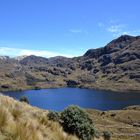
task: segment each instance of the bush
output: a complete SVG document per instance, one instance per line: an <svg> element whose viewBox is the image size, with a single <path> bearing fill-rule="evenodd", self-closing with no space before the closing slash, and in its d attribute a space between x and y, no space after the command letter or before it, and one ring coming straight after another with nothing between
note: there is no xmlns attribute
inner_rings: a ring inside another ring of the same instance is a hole
<svg viewBox="0 0 140 140"><path fill-rule="evenodd" d="M61 121L62 121L61 123L65 131L71 134L76 134L80 139L85 140L91 140L95 135L95 130L93 126L92 120L89 117L87 113L80 108L76 106L70 106L64 110L61 114Z"/></svg>
<svg viewBox="0 0 140 140"><path fill-rule="evenodd" d="M27 97L23 96L22 97L21 96L19 100L20 102L24 102L28 104L29 104L29 101Z"/></svg>
<svg viewBox="0 0 140 140"><path fill-rule="evenodd" d="M49 119L50 120L54 121L58 121L59 123L60 119L60 114L57 112L53 111L49 111L48 115L47 115Z"/></svg>
<svg viewBox="0 0 140 140"><path fill-rule="evenodd" d="M110 140L111 137L111 133L107 131L103 131L103 136L105 140Z"/></svg>
<svg viewBox="0 0 140 140"><path fill-rule="evenodd" d="M36 90L40 90L41 88L42 87L35 86L34 89Z"/></svg>

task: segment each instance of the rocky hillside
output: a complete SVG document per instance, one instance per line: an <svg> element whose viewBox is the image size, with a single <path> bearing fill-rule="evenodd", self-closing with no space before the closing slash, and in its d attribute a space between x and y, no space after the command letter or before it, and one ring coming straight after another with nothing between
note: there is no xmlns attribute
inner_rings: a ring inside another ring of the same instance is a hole
<svg viewBox="0 0 140 140"><path fill-rule="evenodd" d="M39 89L37 88L61 87L68 86L72 87L93 88L111 90L120 90L124 91L131 90L140 90L140 36L135 37L133 36L124 35L107 44L106 46L101 48L88 50L83 56L72 58L60 57L62 56L47 59L42 57L32 56L23 57L19 59L12 59L8 57L0 57L0 91L11 90L19 90L33 88Z"/></svg>

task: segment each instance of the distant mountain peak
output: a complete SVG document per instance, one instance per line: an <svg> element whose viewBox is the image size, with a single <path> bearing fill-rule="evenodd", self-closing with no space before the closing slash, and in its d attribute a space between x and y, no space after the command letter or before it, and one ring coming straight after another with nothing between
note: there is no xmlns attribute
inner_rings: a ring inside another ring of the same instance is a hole
<svg viewBox="0 0 140 140"><path fill-rule="evenodd" d="M5 60L11 58L8 56L0 56L1 61L2 60Z"/></svg>
<svg viewBox="0 0 140 140"><path fill-rule="evenodd" d="M140 39L140 36L133 36L127 35L123 35L113 40L104 47L95 49L91 49L87 51L84 55L86 57L95 58L99 58L101 55L113 53L118 51L122 49L123 48L127 47L129 45L133 42L139 39Z"/></svg>
<svg viewBox="0 0 140 140"><path fill-rule="evenodd" d="M121 35L121 36L115 39L108 44L113 43L118 43L125 42L123 43L129 42L129 43L135 40L136 40L137 37L128 35Z"/></svg>
<svg viewBox="0 0 140 140"><path fill-rule="evenodd" d="M18 56L13 59L20 61L29 56L27 55L21 55L23 56Z"/></svg>
<svg viewBox="0 0 140 140"><path fill-rule="evenodd" d="M19 61L21 64L26 64L30 63L30 64L34 63L35 64L44 63L44 64L48 63L48 59L40 56L30 55L25 57Z"/></svg>

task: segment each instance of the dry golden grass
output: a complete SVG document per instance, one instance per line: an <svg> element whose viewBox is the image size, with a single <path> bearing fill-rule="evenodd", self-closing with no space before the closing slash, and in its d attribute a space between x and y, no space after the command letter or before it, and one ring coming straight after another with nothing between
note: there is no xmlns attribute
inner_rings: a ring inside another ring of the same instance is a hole
<svg viewBox="0 0 140 140"><path fill-rule="evenodd" d="M21 103L9 97L8 97L1 95L0 96L0 140L77 140L79 139L75 136L72 136L64 132L61 126L57 122L49 121L47 117L48 111L42 110L38 108L34 107L32 107L29 105L25 103Z"/></svg>
<svg viewBox="0 0 140 140"><path fill-rule="evenodd" d="M122 110L106 111L104 112L96 110L87 110L87 111L92 119L93 119L95 126L98 130L100 132L106 131L106 130L111 132L112 134L111 140L140 140L140 127L138 126L134 126L134 124L140 124L140 106L138 106L137 109L130 109Z"/></svg>

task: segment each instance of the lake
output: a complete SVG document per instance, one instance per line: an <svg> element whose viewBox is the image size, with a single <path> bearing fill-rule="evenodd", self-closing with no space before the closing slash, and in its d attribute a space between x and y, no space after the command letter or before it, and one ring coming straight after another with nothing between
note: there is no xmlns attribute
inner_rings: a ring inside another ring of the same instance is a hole
<svg viewBox="0 0 140 140"><path fill-rule="evenodd" d="M63 110L63 109L72 104L75 105L77 105L84 108L91 108L103 110L112 110L121 109L124 107L132 105L140 105L140 93L130 92L125 93L117 92L105 91L90 89L70 88L60 88L56 89L48 89L34 90L30 90L14 92L5 92L4 95L7 95L12 97L16 99L18 99L22 96L26 96L28 98L31 105L36 106L43 109L59 111Z"/></svg>

